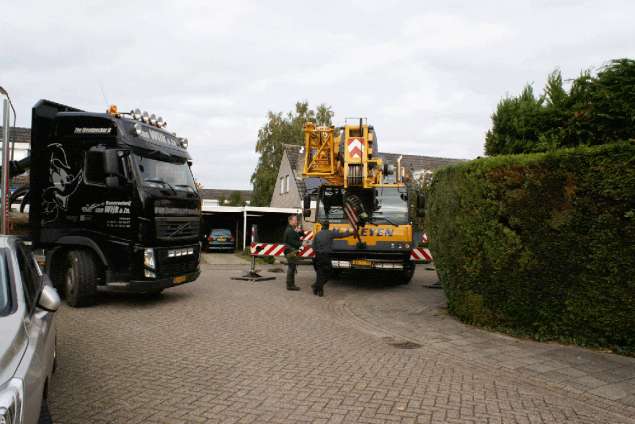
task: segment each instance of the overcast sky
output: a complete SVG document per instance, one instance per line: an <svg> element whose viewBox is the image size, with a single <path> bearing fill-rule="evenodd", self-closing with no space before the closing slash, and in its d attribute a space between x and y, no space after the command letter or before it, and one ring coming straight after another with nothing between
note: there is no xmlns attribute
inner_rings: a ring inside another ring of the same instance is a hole
<svg viewBox="0 0 635 424"><path fill-rule="evenodd" d="M517 94L528 81L541 91L546 75L558 66L566 77L575 77L583 68L597 68L613 57L635 57L635 1L387 1L318 1L307 7L300 1L79 1L4 1L0 9L0 84L10 92L18 113L18 125L30 127L30 108L40 97L93 111L104 111L111 102L126 110L138 107L166 118L170 130L189 138L195 176L208 188L250 188L249 179L258 158L254 151L258 128L264 123L268 111L290 111L297 100L308 100L312 106L324 102L334 107L336 124L351 116L365 116L376 127L382 151L473 159L483 152L484 135L498 100L507 94Z"/></svg>

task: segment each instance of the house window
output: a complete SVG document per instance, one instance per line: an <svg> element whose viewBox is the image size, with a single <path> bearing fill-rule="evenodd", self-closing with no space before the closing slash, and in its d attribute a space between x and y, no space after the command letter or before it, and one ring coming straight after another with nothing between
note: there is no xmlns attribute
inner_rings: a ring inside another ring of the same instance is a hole
<svg viewBox="0 0 635 424"><path fill-rule="evenodd" d="M285 192L287 192L288 193L290 189L289 182L289 175L285 176Z"/></svg>
<svg viewBox="0 0 635 424"><path fill-rule="evenodd" d="M281 177L280 180L280 191L279 189L280 194L284 194L284 177Z"/></svg>

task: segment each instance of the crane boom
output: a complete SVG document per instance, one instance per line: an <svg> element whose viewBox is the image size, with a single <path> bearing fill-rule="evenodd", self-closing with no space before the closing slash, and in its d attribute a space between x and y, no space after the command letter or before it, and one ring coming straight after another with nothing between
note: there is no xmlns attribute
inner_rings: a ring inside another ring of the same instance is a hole
<svg viewBox="0 0 635 424"><path fill-rule="evenodd" d="M317 177L322 178L332 185L346 188L355 187L367 189L382 186L384 174L382 160L376 156L377 150L377 141L374 128L365 123L361 118L359 124L348 124L336 131L334 127L318 126L311 122L307 122L304 127L305 157L303 175L307 177Z"/></svg>

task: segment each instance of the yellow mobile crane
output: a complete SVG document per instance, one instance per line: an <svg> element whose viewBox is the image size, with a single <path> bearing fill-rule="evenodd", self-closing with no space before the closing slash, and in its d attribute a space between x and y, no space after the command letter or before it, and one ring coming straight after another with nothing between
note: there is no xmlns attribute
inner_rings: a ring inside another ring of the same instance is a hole
<svg viewBox="0 0 635 424"><path fill-rule="evenodd" d="M310 121L304 125L304 165L303 174L307 187L314 186L304 197L304 220L315 222L313 229L315 234L321 230L321 221L328 219L331 229L338 231L353 230L354 236L334 240L333 247L332 265L334 269L378 269L399 272L398 282L407 284L414 274L415 264L411 259L411 250L416 247L413 231L414 214L422 210L415 200L415 207L409 207L408 190L404 181L400 160L394 165L385 164L377 155L378 144L375 130L363 118L353 124L346 123L343 127L318 127Z"/></svg>

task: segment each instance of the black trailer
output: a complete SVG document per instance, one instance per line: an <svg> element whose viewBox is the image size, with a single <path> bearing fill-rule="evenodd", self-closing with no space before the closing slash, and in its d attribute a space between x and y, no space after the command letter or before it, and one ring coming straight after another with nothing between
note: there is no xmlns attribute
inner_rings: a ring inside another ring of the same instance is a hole
<svg viewBox="0 0 635 424"><path fill-rule="evenodd" d="M201 203L190 169L191 159L187 151L187 141L165 130L163 121L138 110L128 113L120 113L112 106L107 113L91 113L42 99L33 107L30 167L30 193L25 197L29 202L29 221L34 247L45 249L47 271L58 289L73 307L94 304L98 290L140 293L156 293L173 286L194 281L199 275Z"/></svg>

